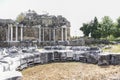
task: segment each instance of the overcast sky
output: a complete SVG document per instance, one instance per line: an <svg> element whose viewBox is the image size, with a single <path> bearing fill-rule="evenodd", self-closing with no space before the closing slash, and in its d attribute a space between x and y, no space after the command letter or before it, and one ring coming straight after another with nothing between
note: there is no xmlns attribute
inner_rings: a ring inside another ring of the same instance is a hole
<svg viewBox="0 0 120 80"><path fill-rule="evenodd" d="M100 21L103 16L109 16L114 20L120 16L120 0L0 0L0 18L9 19L7 18L13 19L15 20L18 14L22 13L20 12L25 12L29 10L29 9L34 10L39 14L43 14L43 12L47 12L51 15L61 15L67 18L71 23L71 36L81 36L83 35L81 31L79 29L82 25L82 23L87 22L93 19L96 15Z"/></svg>

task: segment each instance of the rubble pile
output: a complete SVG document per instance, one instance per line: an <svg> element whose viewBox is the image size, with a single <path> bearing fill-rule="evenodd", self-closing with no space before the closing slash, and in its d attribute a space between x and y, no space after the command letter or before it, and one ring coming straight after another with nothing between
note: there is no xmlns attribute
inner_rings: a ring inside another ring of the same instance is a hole
<svg viewBox="0 0 120 80"><path fill-rule="evenodd" d="M75 47L77 46L45 46L44 49L40 50L36 49L38 48L31 47L15 48L17 47L7 48L0 49L0 71L2 72L11 71L22 70L29 67L40 64L44 64L52 62L56 62L73 61L87 63L102 65L116 65L120 64L120 54L104 53L102 53L101 49L100 49L97 47L93 47L79 46Z"/></svg>
<svg viewBox="0 0 120 80"><path fill-rule="evenodd" d="M60 27L64 25L65 25L69 27L70 27L70 22L64 17L63 17L60 15L57 16L53 15L44 14L40 15L35 12L35 11L29 10L27 13L23 13L24 17L23 20L19 21L20 24L25 24L23 25L30 26L39 25L40 24L43 28L43 26L46 27L57 27L55 26Z"/></svg>

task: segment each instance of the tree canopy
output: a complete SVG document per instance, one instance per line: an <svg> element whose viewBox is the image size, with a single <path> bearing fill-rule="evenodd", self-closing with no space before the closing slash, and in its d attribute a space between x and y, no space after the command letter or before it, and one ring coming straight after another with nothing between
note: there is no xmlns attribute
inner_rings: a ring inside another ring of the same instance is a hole
<svg viewBox="0 0 120 80"><path fill-rule="evenodd" d="M112 33L113 23L112 19L108 16L104 16L102 19L101 26L101 32L102 30L101 34L102 32L102 37L107 37L111 35Z"/></svg>
<svg viewBox="0 0 120 80"><path fill-rule="evenodd" d="M100 26L99 22L98 21L96 16L93 21L92 19L91 22L88 23L84 23L82 27L79 29L83 31L84 36L88 36L91 35L91 37L96 38L100 38L101 37Z"/></svg>
<svg viewBox="0 0 120 80"><path fill-rule="evenodd" d="M114 38L120 37L120 16L117 20L117 22L113 22L113 20L108 16L104 16L101 21L100 23L97 18L98 17L94 17L94 20L89 21L91 22L83 23L83 24L80 28L81 31L83 31L84 36L89 36L90 34L92 38L106 38L106 39L110 37L111 36L116 37Z"/></svg>

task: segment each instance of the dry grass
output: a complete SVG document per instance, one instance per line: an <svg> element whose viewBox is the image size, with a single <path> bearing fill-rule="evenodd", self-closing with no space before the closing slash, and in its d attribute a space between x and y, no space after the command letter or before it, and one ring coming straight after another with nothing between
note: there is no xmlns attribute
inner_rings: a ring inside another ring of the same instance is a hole
<svg viewBox="0 0 120 80"><path fill-rule="evenodd" d="M119 80L118 79L120 80L120 66L107 66L101 67L96 65L83 63L77 62L68 62L64 63L53 63L41 65L35 66L34 67L23 70L22 73L24 75L23 80L113 80L115 77L116 79L114 80Z"/></svg>

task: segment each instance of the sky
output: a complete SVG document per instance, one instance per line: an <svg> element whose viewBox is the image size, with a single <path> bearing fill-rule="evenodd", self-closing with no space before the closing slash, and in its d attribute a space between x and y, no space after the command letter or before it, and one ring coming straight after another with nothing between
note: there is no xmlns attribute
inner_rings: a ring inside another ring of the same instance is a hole
<svg viewBox="0 0 120 80"><path fill-rule="evenodd" d="M83 35L82 31L79 30L83 23L89 22L89 21L93 20L95 16L97 17L99 21L105 16L109 16L115 21L120 15L120 0L0 0L0 18L3 19L11 19L15 20L16 18L21 12L25 12L29 10L29 9L32 10L36 11L38 14L42 14L46 12L47 12L51 15L61 15L66 18L67 18L68 22L69 20L71 24L71 36L83 36Z"/></svg>

